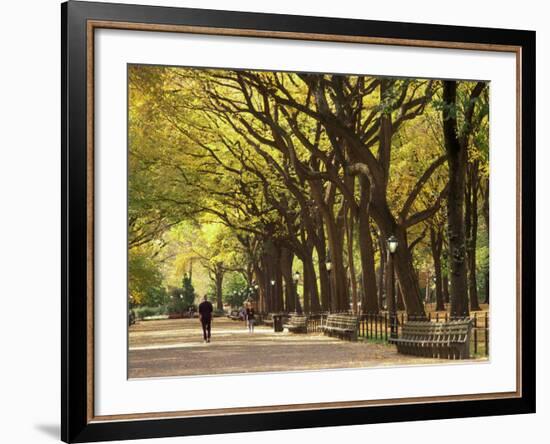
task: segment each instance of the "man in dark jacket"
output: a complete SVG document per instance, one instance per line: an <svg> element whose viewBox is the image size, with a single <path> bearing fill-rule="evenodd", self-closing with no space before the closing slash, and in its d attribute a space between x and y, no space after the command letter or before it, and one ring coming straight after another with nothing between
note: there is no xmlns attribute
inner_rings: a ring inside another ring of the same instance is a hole
<svg viewBox="0 0 550 444"><path fill-rule="evenodd" d="M202 326L204 342L210 342L211 334L211 326L213 307L211 303L207 300L207 295L204 295L204 300L200 303L198 308L199 314L199 318Z"/></svg>

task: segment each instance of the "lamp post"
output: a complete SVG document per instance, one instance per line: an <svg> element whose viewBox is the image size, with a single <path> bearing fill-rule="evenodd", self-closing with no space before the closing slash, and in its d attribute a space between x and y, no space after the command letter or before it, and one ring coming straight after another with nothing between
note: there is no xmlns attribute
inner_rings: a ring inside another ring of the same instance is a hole
<svg viewBox="0 0 550 444"><path fill-rule="evenodd" d="M331 294L331 290L332 284L331 277L332 263L330 253L330 249L327 253L325 264L328 275L328 294L329 310L330 312L330 307L332 307Z"/></svg>
<svg viewBox="0 0 550 444"><path fill-rule="evenodd" d="M254 290L254 299L257 305L256 307L259 312L263 312L263 299L261 298L260 297L258 290L259 289L259 285L256 283L255 282L253 286Z"/></svg>
<svg viewBox="0 0 550 444"><path fill-rule="evenodd" d="M390 338L397 338L397 324L396 301L394 275L394 254L396 251L398 246L398 242L395 236L391 235L387 240L387 246L390 253L389 255L388 268L389 268L388 272L390 291Z"/></svg>
<svg viewBox="0 0 550 444"><path fill-rule="evenodd" d="M246 308L246 299L247 301L246 293L247 293L245 288L244 288L239 291L239 295L240 305L241 306L243 310ZM246 312L244 310L243 314L243 320L246 320Z"/></svg>
<svg viewBox="0 0 550 444"><path fill-rule="evenodd" d="M270 295L271 293L270 300L271 308L273 311L277 311L277 308L275 302L275 285L276 281L272 279L270 282L271 286L271 288Z"/></svg>
<svg viewBox="0 0 550 444"><path fill-rule="evenodd" d="M300 273L297 271L296 270L293 277L295 285L295 307L295 313L299 312L298 311L297 308L298 308L297 304L298 298L298 284L300 277Z"/></svg>

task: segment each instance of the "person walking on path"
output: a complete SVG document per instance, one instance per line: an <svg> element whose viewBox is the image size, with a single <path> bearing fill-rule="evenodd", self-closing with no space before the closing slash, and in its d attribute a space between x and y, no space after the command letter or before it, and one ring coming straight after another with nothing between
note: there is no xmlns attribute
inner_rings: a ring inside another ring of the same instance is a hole
<svg viewBox="0 0 550 444"><path fill-rule="evenodd" d="M249 333L253 333L254 332L255 312L254 308L251 302L247 306L246 310L246 314L248 327Z"/></svg>
<svg viewBox="0 0 550 444"><path fill-rule="evenodd" d="M199 312L199 318L202 326L204 342L209 344L211 336L211 327L213 307L209 301L207 295L204 295L204 300L200 304L198 308Z"/></svg>

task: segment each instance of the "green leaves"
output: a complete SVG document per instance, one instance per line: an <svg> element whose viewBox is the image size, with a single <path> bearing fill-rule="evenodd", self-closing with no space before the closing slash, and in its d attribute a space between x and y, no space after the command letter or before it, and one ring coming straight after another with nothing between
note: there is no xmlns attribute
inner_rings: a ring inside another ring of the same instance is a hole
<svg viewBox="0 0 550 444"><path fill-rule="evenodd" d="M144 248L136 248L130 250L128 263L129 287L129 296L133 304L139 305L143 303L147 303L147 297L150 296L150 291L162 287L163 278L158 264L152 258L151 250Z"/></svg>
<svg viewBox="0 0 550 444"><path fill-rule="evenodd" d="M444 154L442 114L457 121L459 134L471 134L469 158L479 163L479 173L488 178L488 88L471 100L477 82L458 82L457 106L443 102L440 81L352 76L221 70L132 65L129 72L129 246L132 259L132 276L136 276L135 296L143 298L143 286L158 285L159 280L179 287L182 274L192 271L202 279L194 279L198 292L207 291L202 281L221 268L230 273L242 273L252 262L267 240L279 242L294 251L312 240L312 230L305 227L320 223L322 210L338 214L346 203L355 209L358 199L358 188L346 173L352 164L365 166L359 173L378 177L372 192L382 190L391 214L401 225L409 215L422 215L439 204L448 181L448 168L444 161L430 172L430 166ZM426 223L445 224L440 210L428 216ZM424 227L406 226L411 239L419 238ZM419 263L425 263L426 249L416 248ZM463 123L469 110L474 111L469 128ZM385 129L386 150L381 149L381 126ZM149 262L139 262L149 254Z"/></svg>

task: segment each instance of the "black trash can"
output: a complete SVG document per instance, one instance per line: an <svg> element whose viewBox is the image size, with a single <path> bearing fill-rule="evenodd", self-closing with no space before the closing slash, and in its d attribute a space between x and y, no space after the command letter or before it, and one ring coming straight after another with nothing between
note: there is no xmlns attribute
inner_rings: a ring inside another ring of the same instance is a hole
<svg viewBox="0 0 550 444"><path fill-rule="evenodd" d="M273 315L273 320L274 332L282 332L284 331L283 324L283 316L281 315Z"/></svg>

